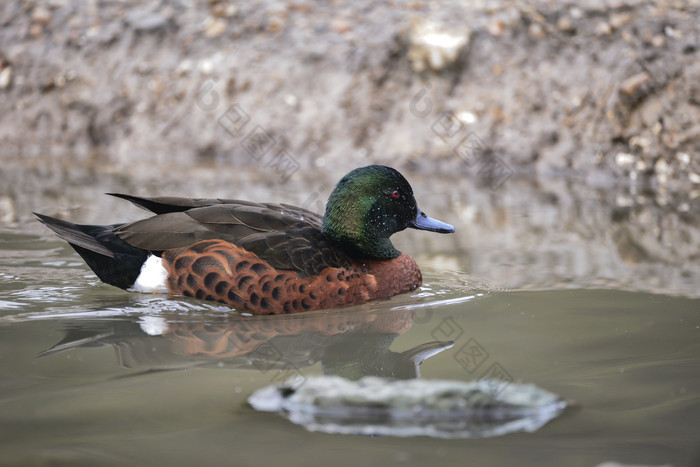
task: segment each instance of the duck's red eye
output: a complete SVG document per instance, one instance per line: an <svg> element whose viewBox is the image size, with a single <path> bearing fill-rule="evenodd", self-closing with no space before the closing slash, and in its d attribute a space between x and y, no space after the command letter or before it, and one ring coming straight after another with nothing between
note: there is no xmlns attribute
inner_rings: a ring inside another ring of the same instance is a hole
<svg viewBox="0 0 700 467"><path fill-rule="evenodd" d="M401 195L400 194L398 190L394 190L391 194L391 195L393 198L397 198Z"/></svg>

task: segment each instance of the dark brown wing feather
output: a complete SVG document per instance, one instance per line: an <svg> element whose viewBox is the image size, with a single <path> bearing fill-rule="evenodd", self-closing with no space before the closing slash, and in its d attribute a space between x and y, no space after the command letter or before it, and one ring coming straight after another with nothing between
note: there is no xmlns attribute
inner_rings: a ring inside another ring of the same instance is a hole
<svg viewBox="0 0 700 467"><path fill-rule="evenodd" d="M187 211L193 208L211 206L224 204L240 206L266 207L281 214L288 213L294 216L301 217L309 217L316 218L322 223L322 217L315 213L306 209L285 204L272 204L258 203L244 200L213 198L162 197L140 197L126 194L114 193L107 193L108 195L127 200L140 207L156 214L162 214L172 212L182 212Z"/></svg>
<svg viewBox="0 0 700 467"><path fill-rule="evenodd" d="M322 217L305 209L283 204L264 204L230 200L198 200L187 198L134 198L138 201L122 196L140 205L155 202L160 203L158 209L150 205L149 209L163 213L119 227L114 231L118 237L136 247L159 253L166 250L190 246L198 241L219 239L232 243L259 256L274 268L299 272L302 276L315 275L327 267L346 267L350 262L350 258L325 239L321 233ZM205 206L186 208L191 203L199 203Z"/></svg>

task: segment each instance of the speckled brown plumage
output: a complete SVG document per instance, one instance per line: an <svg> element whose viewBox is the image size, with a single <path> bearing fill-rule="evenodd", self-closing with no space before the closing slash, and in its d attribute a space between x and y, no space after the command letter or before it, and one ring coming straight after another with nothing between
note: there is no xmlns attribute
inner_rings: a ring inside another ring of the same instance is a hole
<svg viewBox="0 0 700 467"><path fill-rule="evenodd" d="M270 314L293 313L328 308L380 298L385 298L413 290L422 284L422 277L419 269L414 261L405 254L391 260L373 260L351 263L349 267L325 267L319 274L304 277L294 270L277 270L255 254L223 240L205 240L188 247L166 250L162 256L164 265L168 273L168 287L171 293L220 302L243 309L255 314Z"/></svg>

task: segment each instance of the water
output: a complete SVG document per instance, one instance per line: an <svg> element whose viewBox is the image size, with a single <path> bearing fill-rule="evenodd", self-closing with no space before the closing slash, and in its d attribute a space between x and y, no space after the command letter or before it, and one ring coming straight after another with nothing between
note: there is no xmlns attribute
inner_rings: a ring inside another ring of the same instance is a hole
<svg viewBox="0 0 700 467"><path fill-rule="evenodd" d="M408 230L395 236L396 247L414 256L424 273L424 286L413 293L345 309L283 317L245 317L217 304L162 296L130 294L100 283L74 252L30 217L31 209L81 222L109 223L140 218L144 212L100 194L104 191L222 197L288 202L320 211L334 181L346 171L342 167L326 178L295 176L285 186L265 181L265 173L201 169L173 188L171 182L100 173L89 176L83 185L53 180L51 187L28 172L3 185L0 233L0 465L113 465L128 464L217 465L395 465L500 465L553 465L594 466L607 461L652 465L700 465L700 272L697 228L698 198L677 200L556 181L544 183L510 180L496 193L472 183L407 173L422 209L430 216L454 224L458 232L448 236ZM369 437L312 433L276 414L255 412L245 401L253 391L288 377L304 378L325 373L357 378L363 375L468 381L488 377L534 384L566 399L572 406L537 431L483 439ZM439 351L417 368L409 350L427 347Z"/></svg>
<svg viewBox="0 0 700 467"><path fill-rule="evenodd" d="M197 301L126 293L99 283L70 249L48 236L25 235L12 230L0 236L0 442L3 464L107 465L124 463L193 465L280 463L291 465L381 465L462 464L467 457L474 465L595 465L608 460L630 463L687 465L699 461L700 315L700 300L671 295L599 289L514 291L464 273L425 268L425 286L412 294L341 310L277 318L242 317L223 308ZM456 345L427 359L420 368L421 377L469 381L496 372L503 378L532 383L565 397L574 406L538 431L489 439L453 440L347 436L311 433L274 414L256 413L245 402L254 390L289 376L382 374L405 378L416 376L415 367L400 352L428 342L451 340ZM477 348L480 358L469 358Z"/></svg>

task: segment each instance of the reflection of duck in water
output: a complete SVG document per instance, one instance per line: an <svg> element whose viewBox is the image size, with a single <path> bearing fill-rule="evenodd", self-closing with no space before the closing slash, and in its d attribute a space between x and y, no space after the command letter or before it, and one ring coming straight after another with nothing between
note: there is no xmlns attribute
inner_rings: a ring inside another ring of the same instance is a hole
<svg viewBox="0 0 700 467"><path fill-rule="evenodd" d="M409 227L441 233L454 232L453 226L427 217L417 206L411 186L401 174L392 168L376 165L355 169L342 178L330 196L324 216L297 207L281 204L262 204L236 200L174 198L143 198L127 195L117 195L153 212L155 216L132 223L107 226L79 225L38 214L39 219L73 247L102 281L121 288L145 292L167 292L225 303L258 314L290 313L335 307L374 299L385 298L413 290L422 284L421 272L413 259L397 250L390 241L390 236Z"/></svg>
<svg viewBox="0 0 700 467"><path fill-rule="evenodd" d="M409 330L413 322L415 312L404 310L390 310L378 312L340 312L319 314L315 313L278 317L242 317L233 315L204 317L172 316L171 320L160 316L147 316L83 322L79 327L71 327L62 341L39 356L45 356L76 348L114 346L121 365L129 368L152 369L174 369L221 362L230 367L289 372L321 362L324 374L342 376L353 379L371 375L402 379L418 377L418 366L426 359L452 346L452 342L430 342L402 352L392 352L390 347L394 339Z"/></svg>

